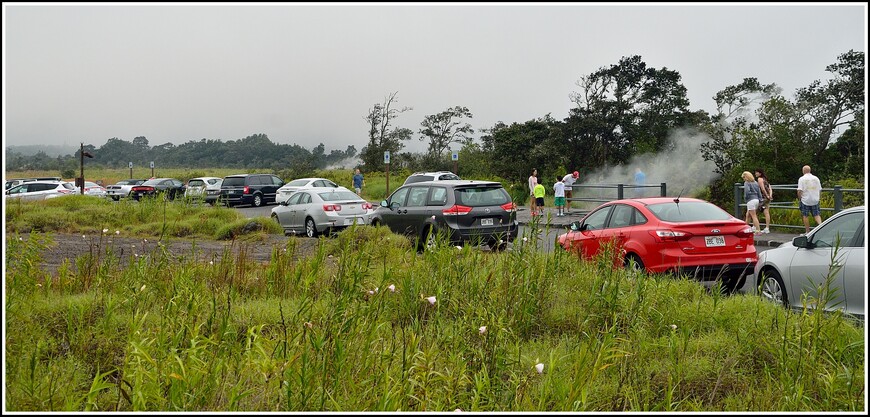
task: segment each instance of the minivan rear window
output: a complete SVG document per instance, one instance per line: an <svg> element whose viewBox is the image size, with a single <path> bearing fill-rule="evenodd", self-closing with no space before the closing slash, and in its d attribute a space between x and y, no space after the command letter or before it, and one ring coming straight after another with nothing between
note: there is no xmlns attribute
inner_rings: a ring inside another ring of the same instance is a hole
<svg viewBox="0 0 870 417"><path fill-rule="evenodd" d="M487 206L494 206L506 204L511 201L510 197L502 187L471 187L467 188L459 188L455 190L456 202L460 205L472 207Z"/></svg>
<svg viewBox="0 0 870 417"><path fill-rule="evenodd" d="M245 177L228 177L223 180L222 186L241 186L245 185Z"/></svg>
<svg viewBox="0 0 870 417"><path fill-rule="evenodd" d="M405 183L406 184L416 183L419 182L431 181L435 178L433 176L425 175L419 175L417 176L412 176L407 179Z"/></svg>

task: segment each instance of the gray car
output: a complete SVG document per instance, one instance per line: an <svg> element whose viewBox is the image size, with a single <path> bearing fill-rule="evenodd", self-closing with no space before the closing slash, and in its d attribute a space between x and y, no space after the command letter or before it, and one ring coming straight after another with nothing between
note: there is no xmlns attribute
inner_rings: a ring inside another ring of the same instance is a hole
<svg viewBox="0 0 870 417"><path fill-rule="evenodd" d="M793 308L803 308L805 303L812 308L819 296L818 291L830 275L831 300L825 306L826 310L838 310L863 318L865 314L866 256L864 235L865 219L865 207L861 206L839 212L815 228L807 235L797 237L779 247L759 253L752 280L755 285L750 286L763 297Z"/></svg>
<svg viewBox="0 0 870 417"><path fill-rule="evenodd" d="M61 181L33 181L23 183L13 187L5 191L6 200L17 199L23 201L32 201L49 199L61 196L79 194L76 188L72 183Z"/></svg>
<svg viewBox="0 0 870 417"><path fill-rule="evenodd" d="M291 234L301 233L309 237L316 237L319 233L334 232L355 224L362 225L369 224L369 217L373 210L371 204L358 195L344 187L314 187L302 189L292 194L288 199L272 209L271 217L280 224L286 234Z"/></svg>

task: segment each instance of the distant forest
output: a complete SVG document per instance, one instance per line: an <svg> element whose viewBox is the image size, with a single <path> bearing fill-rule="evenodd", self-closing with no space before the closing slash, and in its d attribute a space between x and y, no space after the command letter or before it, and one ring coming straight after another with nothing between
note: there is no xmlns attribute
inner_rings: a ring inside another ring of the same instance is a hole
<svg viewBox="0 0 870 417"><path fill-rule="evenodd" d="M264 134L255 134L242 139L225 141L203 139L199 141L191 141L178 145L167 143L150 147L147 138L140 136L128 142L114 137L99 147L89 144L84 144L84 151L94 156L86 164L111 168L126 168L131 161L137 167L149 166L152 160L160 167L173 168L208 168L212 167L269 169L278 170L294 167L301 171L323 169L349 160L357 155L357 150L352 145L343 150L333 150L327 154L323 143L309 150L298 145L276 144ZM44 151L38 151L31 156L7 147L6 154L6 170L44 170L73 171L73 176L79 164L79 148L66 155L50 156Z"/></svg>

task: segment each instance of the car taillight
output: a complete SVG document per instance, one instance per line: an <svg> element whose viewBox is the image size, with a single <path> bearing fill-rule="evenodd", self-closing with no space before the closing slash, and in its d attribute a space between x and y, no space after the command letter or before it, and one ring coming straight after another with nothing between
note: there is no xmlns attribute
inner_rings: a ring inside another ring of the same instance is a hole
<svg viewBox="0 0 870 417"><path fill-rule="evenodd" d="M74 193L74 191L72 190L63 189L59 189L58 192L62 194L67 194Z"/></svg>
<svg viewBox="0 0 870 417"><path fill-rule="evenodd" d="M516 210L516 205L512 202L511 202L501 205L501 208L505 210L505 211L509 213L517 211Z"/></svg>
<svg viewBox="0 0 870 417"><path fill-rule="evenodd" d="M650 231L649 233L656 238L657 242L669 242L687 240L692 237L692 234L686 232L671 230L656 230L654 231Z"/></svg>
<svg viewBox="0 0 870 417"><path fill-rule="evenodd" d="M371 203L367 202L362 204L362 208L365 210L369 210L373 208L373 205Z"/></svg>
<svg viewBox="0 0 870 417"><path fill-rule="evenodd" d="M250 191L249 186L245 186L243 190L243 193L246 194L250 194Z"/></svg>
<svg viewBox="0 0 870 417"><path fill-rule="evenodd" d="M341 211L341 205L336 205L324 204L323 206L323 210L328 212L331 211Z"/></svg>
<svg viewBox="0 0 870 417"><path fill-rule="evenodd" d="M450 208L442 210L443 215L447 216L451 216L466 215L473 209L470 207L458 205L455 205Z"/></svg>
<svg viewBox="0 0 870 417"><path fill-rule="evenodd" d="M754 234L751 227L747 225L747 227L740 231L736 233L736 236L743 238L754 237Z"/></svg>

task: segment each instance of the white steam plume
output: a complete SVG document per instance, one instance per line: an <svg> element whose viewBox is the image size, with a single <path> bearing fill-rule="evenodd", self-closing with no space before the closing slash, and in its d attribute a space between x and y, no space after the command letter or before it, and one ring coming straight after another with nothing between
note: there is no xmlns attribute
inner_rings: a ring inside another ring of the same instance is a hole
<svg viewBox="0 0 870 417"><path fill-rule="evenodd" d="M666 192L668 196L694 196L719 177L713 162L704 160L700 151L700 145L711 140L709 136L694 129L679 129L671 132L664 150L656 154L644 154L633 157L627 165L606 166L587 175L578 181L581 185L604 184L617 184L634 185L635 168L640 168L646 176L645 185L659 185L666 182ZM580 191L582 197L597 197L615 199L617 195L617 189L605 189L585 188ZM660 196L660 187L642 189L644 196ZM630 198L634 196L635 189L626 187L624 191L624 198Z"/></svg>

